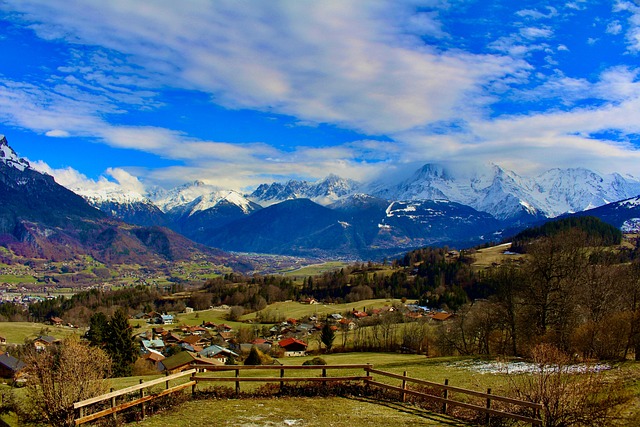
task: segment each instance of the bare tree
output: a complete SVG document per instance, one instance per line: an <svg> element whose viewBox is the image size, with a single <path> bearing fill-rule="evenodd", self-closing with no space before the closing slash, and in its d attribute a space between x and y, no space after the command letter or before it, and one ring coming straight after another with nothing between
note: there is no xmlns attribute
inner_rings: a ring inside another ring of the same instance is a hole
<svg viewBox="0 0 640 427"><path fill-rule="evenodd" d="M537 367L533 374L519 374L510 376L512 390L516 396L522 399L542 404L542 410L543 426L548 427L595 426L610 425L615 418L623 403L630 399L619 382L605 381L601 374L587 368L578 373L572 372L570 368L570 358L557 348L549 344L539 344L532 349L532 358Z"/></svg>
<svg viewBox="0 0 640 427"><path fill-rule="evenodd" d="M26 389L27 398L23 400L17 409L22 418L29 420L44 417L47 422L55 427L74 426L74 414L73 403L106 393L109 389L109 383L105 379L109 377L111 365L111 361L105 351L97 347L93 347L82 344L77 336L71 336L66 338L58 345L51 346L44 351L40 352L33 350L25 357L26 369L29 378Z"/></svg>

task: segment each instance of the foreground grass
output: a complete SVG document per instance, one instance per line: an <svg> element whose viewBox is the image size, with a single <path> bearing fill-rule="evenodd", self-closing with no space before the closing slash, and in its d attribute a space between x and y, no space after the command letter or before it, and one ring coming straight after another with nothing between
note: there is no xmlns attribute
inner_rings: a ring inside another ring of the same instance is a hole
<svg viewBox="0 0 640 427"><path fill-rule="evenodd" d="M235 427L252 426L289 426L302 427L321 426L344 427L378 427L382 425L392 425L396 427L423 426L467 426L465 424L450 418L399 405L373 402L365 399L331 398L281 398L277 399L226 400L192 401L164 413L153 416L136 424L142 427L164 427L169 425L190 426L210 425Z"/></svg>

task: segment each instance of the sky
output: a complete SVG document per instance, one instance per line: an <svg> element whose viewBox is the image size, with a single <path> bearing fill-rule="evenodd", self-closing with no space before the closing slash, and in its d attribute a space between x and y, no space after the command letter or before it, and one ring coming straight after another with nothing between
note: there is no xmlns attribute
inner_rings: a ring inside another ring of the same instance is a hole
<svg viewBox="0 0 640 427"><path fill-rule="evenodd" d="M249 191L259 184L292 179L318 180L330 174L365 181L406 174L426 163L474 161L495 164L528 176L553 168L584 167L603 173L640 174L640 3L632 1L386 0L215 0L166 1L162 0L1 0L0 11L0 129L17 153L68 186L115 185L140 191L155 186L168 188L198 179L225 189Z"/></svg>

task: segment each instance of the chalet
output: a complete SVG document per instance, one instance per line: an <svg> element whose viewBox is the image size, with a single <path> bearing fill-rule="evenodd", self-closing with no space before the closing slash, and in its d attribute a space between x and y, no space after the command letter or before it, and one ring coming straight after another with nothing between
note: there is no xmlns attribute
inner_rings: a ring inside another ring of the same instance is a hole
<svg viewBox="0 0 640 427"><path fill-rule="evenodd" d="M190 352L182 351L159 362L159 370L164 371L170 374L181 372L190 369L196 365L202 366L205 365L216 366L223 365L223 363L215 359L211 359L197 356Z"/></svg>
<svg viewBox="0 0 640 427"><path fill-rule="evenodd" d="M366 317L368 317L368 315L366 312L357 310L353 310L351 314L356 318L358 319Z"/></svg>
<svg viewBox="0 0 640 427"><path fill-rule="evenodd" d="M235 333L231 332L220 332L219 335L223 340L228 342L229 341L235 338Z"/></svg>
<svg viewBox="0 0 640 427"><path fill-rule="evenodd" d="M335 313L330 315L329 314L328 319L329 319L337 321L341 320L343 317L343 316L337 313Z"/></svg>
<svg viewBox="0 0 640 427"><path fill-rule="evenodd" d="M301 301L304 304L319 304L317 300L314 298L307 298Z"/></svg>
<svg viewBox="0 0 640 427"><path fill-rule="evenodd" d="M207 342L202 336L198 335L189 335L182 338L179 343L181 344L184 343L193 346L198 346L202 347L206 345L208 343Z"/></svg>
<svg viewBox="0 0 640 427"><path fill-rule="evenodd" d="M240 356L238 354L224 347L216 345L212 345L197 353L202 357L216 359L225 364L230 356L236 358Z"/></svg>
<svg viewBox="0 0 640 427"><path fill-rule="evenodd" d="M302 356L306 356L307 343L292 337L291 338L287 338L278 342L279 346L284 350L284 357Z"/></svg>
<svg viewBox="0 0 640 427"><path fill-rule="evenodd" d="M165 332L167 333L162 334L162 338L166 345L167 344L176 344L180 342L182 338L178 335L174 333L170 332Z"/></svg>
<svg viewBox="0 0 640 427"><path fill-rule="evenodd" d="M351 331L351 330L355 329L356 325L357 324L353 321L346 318L344 318L340 320L339 323L341 326L341 328Z"/></svg>
<svg viewBox="0 0 640 427"><path fill-rule="evenodd" d="M165 348L165 344L163 340L161 339L154 339L150 340L144 339L141 342L143 349L149 349L161 351Z"/></svg>
<svg viewBox="0 0 640 427"><path fill-rule="evenodd" d="M10 379L17 379L21 374L25 366L25 363L18 359L12 356L8 353L3 353L5 354L0 355L0 377Z"/></svg>
<svg viewBox="0 0 640 427"><path fill-rule="evenodd" d="M233 331L233 328L230 326L225 324L221 324L217 326L218 331L221 332L229 332Z"/></svg>
<svg viewBox="0 0 640 427"><path fill-rule="evenodd" d="M160 315L160 324L173 324L175 320L174 316L169 314L163 314L165 315Z"/></svg>
<svg viewBox="0 0 640 427"><path fill-rule="evenodd" d="M429 316L434 320L439 321L445 321L451 318L453 315L452 313L442 312L437 312L439 313L434 313Z"/></svg>
<svg viewBox="0 0 640 427"><path fill-rule="evenodd" d="M165 359L165 356L161 353L155 350L150 349L146 349L146 353L142 354L142 359L147 363L148 367L154 370L162 370L160 367L160 362Z"/></svg>
<svg viewBox="0 0 640 427"><path fill-rule="evenodd" d="M37 351L42 351L44 350L49 346L59 341L55 337L51 336L40 336L34 340L33 343L34 346Z"/></svg>
<svg viewBox="0 0 640 427"><path fill-rule="evenodd" d="M64 322L61 318L55 316L50 318L50 321L53 326L61 326L65 323Z"/></svg>

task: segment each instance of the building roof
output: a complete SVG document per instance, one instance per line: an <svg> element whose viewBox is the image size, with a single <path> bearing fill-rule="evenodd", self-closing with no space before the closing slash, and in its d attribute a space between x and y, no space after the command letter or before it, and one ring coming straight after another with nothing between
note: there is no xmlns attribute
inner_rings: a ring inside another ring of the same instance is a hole
<svg viewBox="0 0 640 427"><path fill-rule="evenodd" d="M452 313L440 312L438 313L437 313L430 315L431 318L435 320L442 321L446 320L453 316L453 314Z"/></svg>
<svg viewBox="0 0 640 427"><path fill-rule="evenodd" d="M35 341L40 341L50 344L51 344L58 340L55 337L51 336L40 336L36 338Z"/></svg>
<svg viewBox="0 0 640 427"><path fill-rule="evenodd" d="M19 371L25 367L25 363L18 359L12 356L8 353L0 354L0 365L2 365L14 372L14 373Z"/></svg>
<svg viewBox="0 0 640 427"><path fill-rule="evenodd" d="M306 347L309 345L303 341L297 339L292 337L281 340L281 341L278 343L280 347L286 348L286 347L291 345L294 344L302 345Z"/></svg>
<svg viewBox="0 0 640 427"><path fill-rule="evenodd" d="M207 357L211 357L215 356L219 354L231 355L235 357L239 357L238 354L224 347L219 346L214 344L204 349L197 354Z"/></svg>
<svg viewBox="0 0 640 427"><path fill-rule="evenodd" d="M202 339L203 338L199 335L189 335L184 337L179 341L181 342L193 345L201 341Z"/></svg>
<svg viewBox="0 0 640 427"><path fill-rule="evenodd" d="M165 345L162 339L147 340L143 339L142 341L142 345L147 349L152 348L161 348L165 347Z"/></svg>

